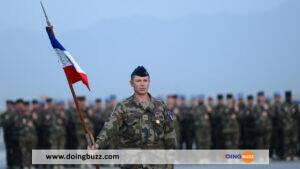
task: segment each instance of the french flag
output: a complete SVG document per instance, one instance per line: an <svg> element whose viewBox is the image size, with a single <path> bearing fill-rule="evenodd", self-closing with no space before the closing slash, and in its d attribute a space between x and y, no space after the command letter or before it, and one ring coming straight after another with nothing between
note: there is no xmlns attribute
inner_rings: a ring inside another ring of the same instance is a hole
<svg viewBox="0 0 300 169"><path fill-rule="evenodd" d="M88 82L87 74L83 71L71 55L58 41L55 36L53 31L53 27L51 26L47 26L46 29L48 35L51 42L51 44L58 56L61 64L63 68L69 83L72 84L77 83L75 82L82 81L84 85L85 84L88 89L90 90Z"/></svg>

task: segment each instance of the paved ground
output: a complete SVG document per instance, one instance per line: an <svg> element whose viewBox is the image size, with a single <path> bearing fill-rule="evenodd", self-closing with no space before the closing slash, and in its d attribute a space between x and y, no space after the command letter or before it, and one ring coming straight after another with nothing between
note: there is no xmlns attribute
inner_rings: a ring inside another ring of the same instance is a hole
<svg viewBox="0 0 300 169"><path fill-rule="evenodd" d="M292 162L273 161L268 165L177 165L176 164L175 169L220 169L265 169L295 169L299 168L300 169L300 161ZM5 169L6 164L5 155L5 149L3 141L2 130L0 130L0 169ZM111 167L101 167L101 169L108 169Z"/></svg>

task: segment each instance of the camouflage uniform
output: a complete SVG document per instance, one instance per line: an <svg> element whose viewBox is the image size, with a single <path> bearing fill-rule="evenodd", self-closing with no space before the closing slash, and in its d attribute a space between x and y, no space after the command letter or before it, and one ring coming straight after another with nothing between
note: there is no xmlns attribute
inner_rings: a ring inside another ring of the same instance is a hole
<svg viewBox="0 0 300 169"><path fill-rule="evenodd" d="M3 127L4 139L4 140L6 151L7 168L10 169L12 168L13 164L13 160L14 156L13 151L13 147L14 145L12 143L12 133L11 129L12 125L11 123L11 119L13 115L13 112L11 111L5 111L5 112L1 114L0 119L0 126Z"/></svg>
<svg viewBox="0 0 300 169"><path fill-rule="evenodd" d="M41 149L51 149L51 141L50 136L53 132L54 126L53 127L53 122L55 119L55 114L53 110L49 108L42 111L41 112L38 119L38 123L39 129L41 133L40 132L40 137L41 143L39 143Z"/></svg>
<svg viewBox="0 0 300 169"><path fill-rule="evenodd" d="M31 159L32 153L32 149L35 149L37 144L37 136L36 129L34 125L34 121L31 112L27 112L23 114L21 114L21 127L19 133L19 142L21 150L22 162L22 167L25 169L27 168L28 169L32 167Z"/></svg>
<svg viewBox="0 0 300 169"><path fill-rule="evenodd" d="M108 122L105 123L104 127L99 134L97 138L96 142L100 149L104 148L113 137L118 137L118 142L116 147L120 149L124 148L157 149L172 149L176 148L176 134L174 129L173 114L167 110L167 106L161 101L153 97L149 93L150 101L148 104L143 104L136 101L134 95L125 100L117 105L110 117ZM165 168L170 165L124 165L126 166L121 166L121 168Z"/></svg>
<svg viewBox="0 0 300 169"><path fill-rule="evenodd" d="M195 132L194 125L194 117L193 108L189 108L185 106L180 108L180 113L182 118L181 119L181 141L180 145L182 149L183 147L184 142L186 145L186 149L192 149L192 147L195 135L194 137L194 133Z"/></svg>
<svg viewBox="0 0 300 169"><path fill-rule="evenodd" d="M227 107L224 112L223 115L222 122L223 120L223 129L222 131L224 136L225 148L230 149L237 149L239 145L239 138L240 129L237 114L234 108L231 108Z"/></svg>
<svg viewBox="0 0 300 169"><path fill-rule="evenodd" d="M298 136L296 135L298 134L297 127L298 113L298 106L292 103L285 102L282 106L282 113L280 117L281 123L282 123L283 135L282 140L283 138L283 157L284 159L289 158L294 158L296 154L296 149Z"/></svg>
<svg viewBox="0 0 300 169"><path fill-rule="evenodd" d="M211 118L212 132L212 138L213 146L211 146L215 149L224 149L225 146L224 141L224 136L222 131L223 127L223 120L224 112L226 107L223 105L217 105L216 107L215 105L214 112L213 110Z"/></svg>
<svg viewBox="0 0 300 169"><path fill-rule="evenodd" d="M181 116L180 111L178 107L173 107L175 108L169 109L174 115L174 126L177 138L177 142L179 143L181 138L181 125L180 127ZM180 148L178 143L177 145L178 147L176 148Z"/></svg>
<svg viewBox="0 0 300 169"><path fill-rule="evenodd" d="M56 110L53 117L52 132L50 133L51 149L64 149L65 147L66 138L65 140L66 134L66 118L65 111L63 110L58 110L57 112Z"/></svg>
<svg viewBox="0 0 300 169"><path fill-rule="evenodd" d="M255 148L256 132L256 125L257 115L254 111L254 107L252 106L247 106L245 110L241 112L240 117L242 127L241 127L243 135L241 139L242 141L242 148L245 149L253 149Z"/></svg>
<svg viewBox="0 0 300 169"><path fill-rule="evenodd" d="M272 122L272 133L270 149L270 155L271 157L275 156L281 158L282 160L283 156L283 152L282 154L283 146L282 138L283 136L283 127L281 122L282 108L282 104L279 102L275 103L274 103L271 108L270 114Z"/></svg>
<svg viewBox="0 0 300 169"><path fill-rule="evenodd" d="M13 167L11 168L21 168L22 164L21 148L20 145L20 132L22 128L22 115L20 111L15 111L13 114L11 119L9 123L11 123L12 126L10 130L12 131L11 134L11 142L13 146L12 149L13 159L12 164L13 162Z"/></svg>
<svg viewBox="0 0 300 169"><path fill-rule="evenodd" d="M194 130L195 130L196 149L210 149L211 147L211 130L210 117L206 109L206 107L204 104L197 106L197 110L195 116L195 126Z"/></svg>
<svg viewBox="0 0 300 169"><path fill-rule="evenodd" d="M258 117L256 122L257 136L256 144L256 148L261 149L269 149L270 147L271 138L272 132L272 122L270 116L269 110L268 110L267 106L263 105L256 105L255 107L255 111Z"/></svg>
<svg viewBox="0 0 300 169"><path fill-rule="evenodd" d="M79 113L76 113L74 118L75 122L75 126L76 138L78 145L77 144L77 149L85 149L87 146L87 144L85 132L82 126L82 124L80 120L80 118L78 114ZM92 123L90 120L90 118L88 116L88 109L86 108L87 109L82 109L83 114L85 123L87 124L89 129L91 129L93 128Z"/></svg>

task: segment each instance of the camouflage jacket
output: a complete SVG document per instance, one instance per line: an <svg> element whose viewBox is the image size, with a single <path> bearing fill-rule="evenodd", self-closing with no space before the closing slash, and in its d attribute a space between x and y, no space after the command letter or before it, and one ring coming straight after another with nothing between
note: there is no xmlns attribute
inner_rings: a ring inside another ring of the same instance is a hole
<svg viewBox="0 0 300 169"><path fill-rule="evenodd" d="M166 105L161 101L153 97L149 94L150 98L150 102L147 107L143 107L143 105L135 100L134 95L121 102L117 104L109 119L105 124L103 128L97 137L96 144L101 148L105 147L112 138L117 138L118 142L116 147L121 148L130 148L153 149L172 149L176 147L176 136L174 127L173 114L168 110Z"/></svg>

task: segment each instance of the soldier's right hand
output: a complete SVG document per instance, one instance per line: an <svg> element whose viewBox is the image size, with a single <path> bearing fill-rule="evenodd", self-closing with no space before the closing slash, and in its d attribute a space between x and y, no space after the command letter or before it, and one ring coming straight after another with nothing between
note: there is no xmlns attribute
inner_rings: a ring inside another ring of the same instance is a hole
<svg viewBox="0 0 300 169"><path fill-rule="evenodd" d="M88 145L87 149L90 150L97 150L99 146L97 145L99 144L95 144L91 145Z"/></svg>

